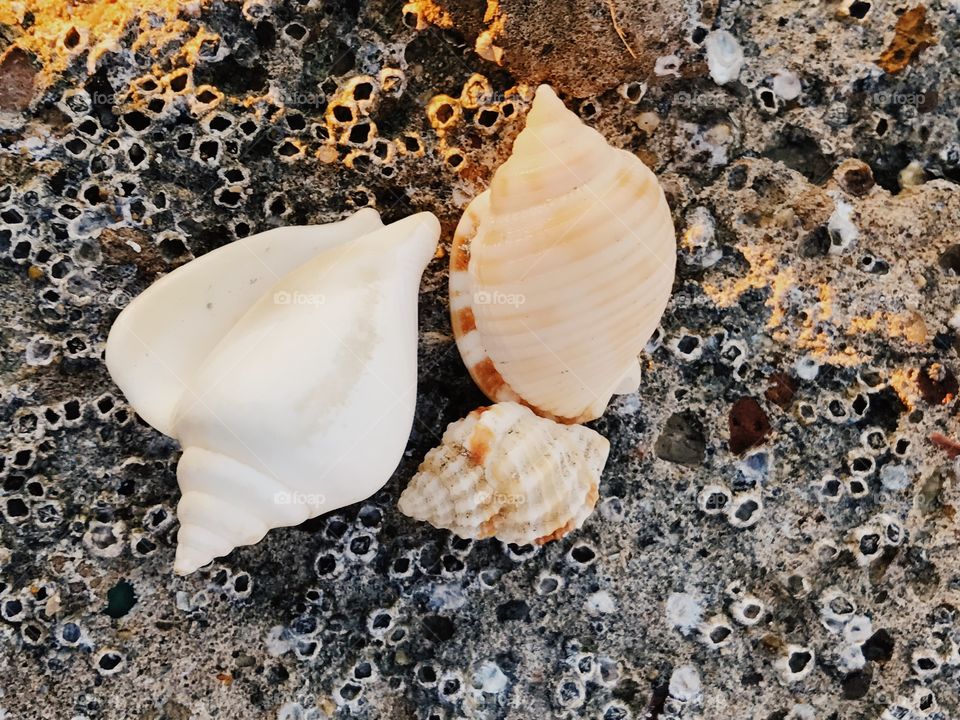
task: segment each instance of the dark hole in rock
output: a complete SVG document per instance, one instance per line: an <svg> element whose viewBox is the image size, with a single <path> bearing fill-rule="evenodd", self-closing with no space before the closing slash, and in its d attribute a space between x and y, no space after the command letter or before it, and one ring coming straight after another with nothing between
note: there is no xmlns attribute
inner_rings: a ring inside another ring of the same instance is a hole
<svg viewBox="0 0 960 720"><path fill-rule="evenodd" d="M755 512L760 508L756 501L750 499L741 503L734 514L737 518L743 522L749 521Z"/></svg>
<svg viewBox="0 0 960 720"><path fill-rule="evenodd" d="M805 258L822 257L828 254L831 244L830 235L826 225L821 225L805 236L801 242L800 247L800 256Z"/></svg>
<svg viewBox="0 0 960 720"><path fill-rule="evenodd" d="M63 625L60 632L61 638L68 643L75 643L81 638L81 632L80 628L76 623L68 622Z"/></svg>
<svg viewBox="0 0 960 720"><path fill-rule="evenodd" d="M275 216L282 216L285 212L287 208L286 203L282 197L278 197L271 201L268 208L270 213Z"/></svg>
<svg viewBox="0 0 960 720"><path fill-rule="evenodd" d="M699 419L693 411L684 411L679 413L675 413L668 418L660 435L655 444L654 451L657 457L665 461L691 466L700 465L703 461L706 445L706 440L703 426Z"/></svg>
<svg viewBox="0 0 960 720"><path fill-rule="evenodd" d="M285 34L296 40L300 40L307 35L307 29L298 23L292 23L284 29Z"/></svg>
<svg viewBox="0 0 960 720"><path fill-rule="evenodd" d="M917 374L917 384L921 395L925 402L934 405L945 404L956 398L960 389L960 384L953 372L940 363L935 365L927 364L920 368Z"/></svg>
<svg viewBox="0 0 960 720"><path fill-rule="evenodd" d="M448 122L454 117L454 110L452 106L446 103L444 103L437 107L435 114L438 121L443 124Z"/></svg>
<svg viewBox="0 0 960 720"><path fill-rule="evenodd" d="M871 9L871 3L857 0L851 4L849 8L849 14L856 19L863 19Z"/></svg>
<svg viewBox="0 0 960 720"><path fill-rule="evenodd" d="M688 335L684 335L680 340L677 347L680 352L685 355L690 355L700 346L700 339L696 337Z"/></svg>
<svg viewBox="0 0 960 720"><path fill-rule="evenodd" d="M730 636L732 631L729 627L723 626L719 626L712 629L709 634L710 639L714 644L718 644L722 642Z"/></svg>
<svg viewBox="0 0 960 720"><path fill-rule="evenodd" d="M20 498L11 498L7 500L7 515L14 518L21 517L26 517L29 513L29 509L25 502Z"/></svg>
<svg viewBox="0 0 960 720"><path fill-rule="evenodd" d="M316 572L320 575L329 575L337 568L337 560L333 555L325 554L318 557L315 566Z"/></svg>
<svg viewBox="0 0 960 720"><path fill-rule="evenodd" d="M856 196L864 196L872 189L875 183L871 169L868 164L862 163L845 171L842 176L842 183L845 190L849 193Z"/></svg>
<svg viewBox="0 0 960 720"><path fill-rule="evenodd" d="M75 155L80 155L87 147L87 143L79 138L73 138L65 144L66 149L71 153Z"/></svg>
<svg viewBox="0 0 960 720"><path fill-rule="evenodd" d="M499 115L495 110L484 109L477 115L477 123L484 127L492 127L497 121Z"/></svg>
<svg viewBox="0 0 960 720"><path fill-rule="evenodd" d="M714 492L706 499L705 506L707 510L721 510L726 507L729 499L726 494L719 492Z"/></svg>
<svg viewBox="0 0 960 720"><path fill-rule="evenodd" d="M571 551L571 556L576 562L584 564L591 562L595 557L595 552L589 546L583 545L576 545Z"/></svg>
<svg viewBox="0 0 960 720"><path fill-rule="evenodd" d="M142 555L148 555L156 549L156 544L147 538L141 538L136 542L135 547L136 552Z"/></svg>
<svg viewBox="0 0 960 720"><path fill-rule="evenodd" d="M744 165L735 165L730 171L727 178L728 189L736 191L743 189L746 185L748 178L748 168Z"/></svg>
<svg viewBox="0 0 960 720"><path fill-rule="evenodd" d="M440 615L425 615L422 622L426 637L434 641L443 642L451 639L456 634L456 625L450 618Z"/></svg>
<svg viewBox="0 0 960 720"><path fill-rule="evenodd" d="M847 700L857 700L862 698L868 693L872 678L872 670L868 665L864 670L851 673L845 676L842 681L842 688L843 698Z"/></svg>
<svg viewBox="0 0 960 720"><path fill-rule="evenodd" d="M142 112L138 110L133 110L123 115L124 122L136 131L144 131L150 124L150 119Z"/></svg>
<svg viewBox="0 0 960 720"><path fill-rule="evenodd" d="M132 607L136 604L137 600L134 590L133 585L126 581L122 580L108 590L107 596L108 604L105 614L115 619L119 618L127 614Z"/></svg>
<svg viewBox="0 0 960 720"><path fill-rule="evenodd" d="M297 145L286 140L277 150L278 154L284 157L292 157L300 154L301 150Z"/></svg>
<svg viewBox="0 0 960 720"><path fill-rule="evenodd" d="M792 673L800 673L805 669L812 659L811 653L804 651L791 653L788 661L788 665Z"/></svg>
<svg viewBox="0 0 960 720"><path fill-rule="evenodd" d="M521 620L529 620L529 607L525 601L521 600L510 600L497 606L496 613L497 620L501 622Z"/></svg>
<svg viewBox="0 0 960 720"><path fill-rule="evenodd" d="M101 657L98 664L100 668L107 671L115 669L122 661L122 657L116 653L108 652Z"/></svg>
<svg viewBox="0 0 960 720"><path fill-rule="evenodd" d="M871 556L876 554L880 548L880 536L876 534L868 534L860 538L859 547L861 553L866 556Z"/></svg>
<svg viewBox="0 0 960 720"><path fill-rule="evenodd" d="M202 160L208 160L216 158L219 152L219 145L218 141L208 140L200 143L199 148L199 154Z"/></svg>
<svg viewBox="0 0 960 720"><path fill-rule="evenodd" d="M353 120L353 112L351 108L347 106L338 104L333 106L332 111L334 118L338 121L344 123L349 122Z"/></svg>
<svg viewBox="0 0 960 720"><path fill-rule="evenodd" d="M350 142L357 144L364 144L369 140L371 128L368 123L359 123L351 128L349 135Z"/></svg>
<svg viewBox="0 0 960 720"><path fill-rule="evenodd" d="M781 162L794 170L803 174L813 183L819 184L831 175L833 161L821 151L818 139L812 135L809 130L795 125L788 125L777 135L772 146L762 154L772 160Z"/></svg>

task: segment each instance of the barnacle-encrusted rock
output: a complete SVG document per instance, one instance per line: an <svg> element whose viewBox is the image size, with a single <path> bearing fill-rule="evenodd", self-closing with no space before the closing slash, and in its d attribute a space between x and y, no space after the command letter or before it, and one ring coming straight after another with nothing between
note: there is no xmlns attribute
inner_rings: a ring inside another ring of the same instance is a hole
<svg viewBox="0 0 960 720"><path fill-rule="evenodd" d="M476 50L482 57L508 69L514 77L530 85L548 82L561 91L582 98L617 86L624 77L644 78L653 76L658 59L684 53L689 49L691 36L699 26L710 27L717 3L713 0L695 4L677 0L645 0L639 3L620 0L589 0L585 2L539 2L532 0L428 0L408 4L423 7L422 16L444 28L455 28L473 42Z"/></svg>
<svg viewBox="0 0 960 720"><path fill-rule="evenodd" d="M952 381L960 371L960 153L956 121L960 58L953 43L956 2L724 2L719 19L706 4L701 27L673 3L433 0L411 15L395 2L0 0L0 56L16 47L29 56L34 89L24 110L0 110L0 713L33 717L470 718L639 717L728 718L734 707L761 718L958 717L955 652L960 433ZM103 343L123 306L159 276L228 242L282 225L327 223L372 206L388 221L431 209L445 230L421 289L418 400L412 434L397 473L376 496L239 549L185 579L168 576L176 549L179 446L141 422L102 367ZM447 257L456 222L510 153L541 77L557 86L565 103L612 145L641 157L662 183L680 241L673 297L640 359L645 380L635 394L618 396L592 425L611 445L595 513L576 533L542 546L466 540L402 516L395 502L450 420L465 416L483 401L455 350L447 302ZM770 424L763 440L739 455L730 450L729 412L739 398L754 398ZM715 29L728 30L745 53L737 79L719 87L709 76L704 40ZM886 73L876 62L922 3L921 33L935 37L899 71ZM826 627L819 598L832 587L856 609L837 604ZM23 105L29 81L13 86Z"/></svg>

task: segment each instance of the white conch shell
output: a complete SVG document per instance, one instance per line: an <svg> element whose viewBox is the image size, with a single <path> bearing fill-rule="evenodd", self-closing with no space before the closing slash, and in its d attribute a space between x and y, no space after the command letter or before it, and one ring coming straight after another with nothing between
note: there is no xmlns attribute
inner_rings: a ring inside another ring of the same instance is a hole
<svg viewBox="0 0 960 720"><path fill-rule="evenodd" d="M439 447L430 450L399 500L399 509L406 515L451 531L461 537L480 539L494 536L506 542L541 544L559 538L580 527L596 505L600 478L609 450L609 441L591 429L578 425L564 425L536 416L530 409L516 403L506 402L475 410L465 418L449 425Z"/></svg>
<svg viewBox="0 0 960 720"><path fill-rule="evenodd" d="M274 230L211 252L158 280L120 314L107 340L107 368L137 412L155 427L179 440L184 450L176 473L183 494L177 512L181 524L174 571L186 574L241 545L256 543L271 528L291 525L370 496L387 481L401 458L412 423L416 399L417 305L420 276L435 252L440 223L430 213L420 213L383 228L375 211L362 211L344 222L325 226Z"/></svg>
<svg viewBox="0 0 960 720"><path fill-rule="evenodd" d="M538 89L523 131L517 137L510 157L495 173L490 188L471 202L457 228L451 253L450 296L452 322L459 350L474 380L491 400L521 402L544 416L563 422L582 422L601 416L612 394L635 391L639 383L639 354L658 324L668 300L674 275L676 242L669 208L655 175L634 154L610 147L599 133L585 125L563 105L548 85Z"/></svg>

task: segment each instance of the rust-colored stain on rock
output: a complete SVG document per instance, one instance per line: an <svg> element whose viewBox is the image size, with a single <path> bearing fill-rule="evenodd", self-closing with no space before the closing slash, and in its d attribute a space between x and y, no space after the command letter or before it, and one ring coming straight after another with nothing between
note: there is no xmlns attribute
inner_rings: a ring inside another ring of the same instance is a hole
<svg viewBox="0 0 960 720"><path fill-rule="evenodd" d="M27 109L33 96L35 85L36 70L32 64L30 56L22 49L14 47L9 49L0 59L0 111L11 111L18 112Z"/></svg>
<svg viewBox="0 0 960 720"><path fill-rule="evenodd" d="M765 391L765 397L769 400L783 409L789 408L794 398L797 388L796 381L791 377L785 373L775 373L769 377L770 383Z"/></svg>
<svg viewBox="0 0 960 720"><path fill-rule="evenodd" d="M877 64L888 73L893 74L904 70L913 59L923 50L936 42L933 26L926 21L926 8L922 4L905 12L899 19L895 28L895 35L890 44L882 54Z"/></svg>
<svg viewBox="0 0 960 720"><path fill-rule="evenodd" d="M771 428L768 418L756 399L748 396L737 401L731 408L728 419L730 436L729 441L729 449L736 454L741 454L750 448L762 443L769 433Z"/></svg>

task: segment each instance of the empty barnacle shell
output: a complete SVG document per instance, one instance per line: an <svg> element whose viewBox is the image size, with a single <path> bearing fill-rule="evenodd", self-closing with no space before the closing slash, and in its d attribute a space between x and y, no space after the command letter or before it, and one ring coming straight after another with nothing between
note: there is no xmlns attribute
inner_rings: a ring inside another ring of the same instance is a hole
<svg viewBox="0 0 960 720"><path fill-rule="evenodd" d="M404 514L451 531L462 538L496 538L512 544L541 544L559 538L580 527L596 505L600 478L609 450L609 442L594 430L578 425L563 425L537 416L529 409L512 401L478 409L447 427L440 446L429 451L415 476L402 494L398 506Z"/></svg>
<svg viewBox="0 0 960 720"><path fill-rule="evenodd" d="M456 230L451 256L450 299L453 328L461 355L475 381L491 400L520 402L541 415L569 423L595 419L603 413L612 394L635 392L640 380L639 354L656 328L667 303L674 276L676 242L669 208L655 176L633 153L611 147L599 133L585 125L563 105L549 86L541 85L509 159L496 172L489 188L470 203Z"/></svg>
<svg viewBox="0 0 960 720"><path fill-rule="evenodd" d="M299 524L309 518L368 497L387 481L401 458L413 420L416 392L417 304L420 275L433 255L439 235L439 222L429 213L418 214L384 227L375 211L364 209L345 221L323 226L281 228L237 241L183 266L154 283L122 312L111 329L106 348L106 367L135 410L156 429L179 440L184 450L176 472L183 495L178 506L179 532L174 570L184 575L241 545L257 543L270 528Z"/></svg>

